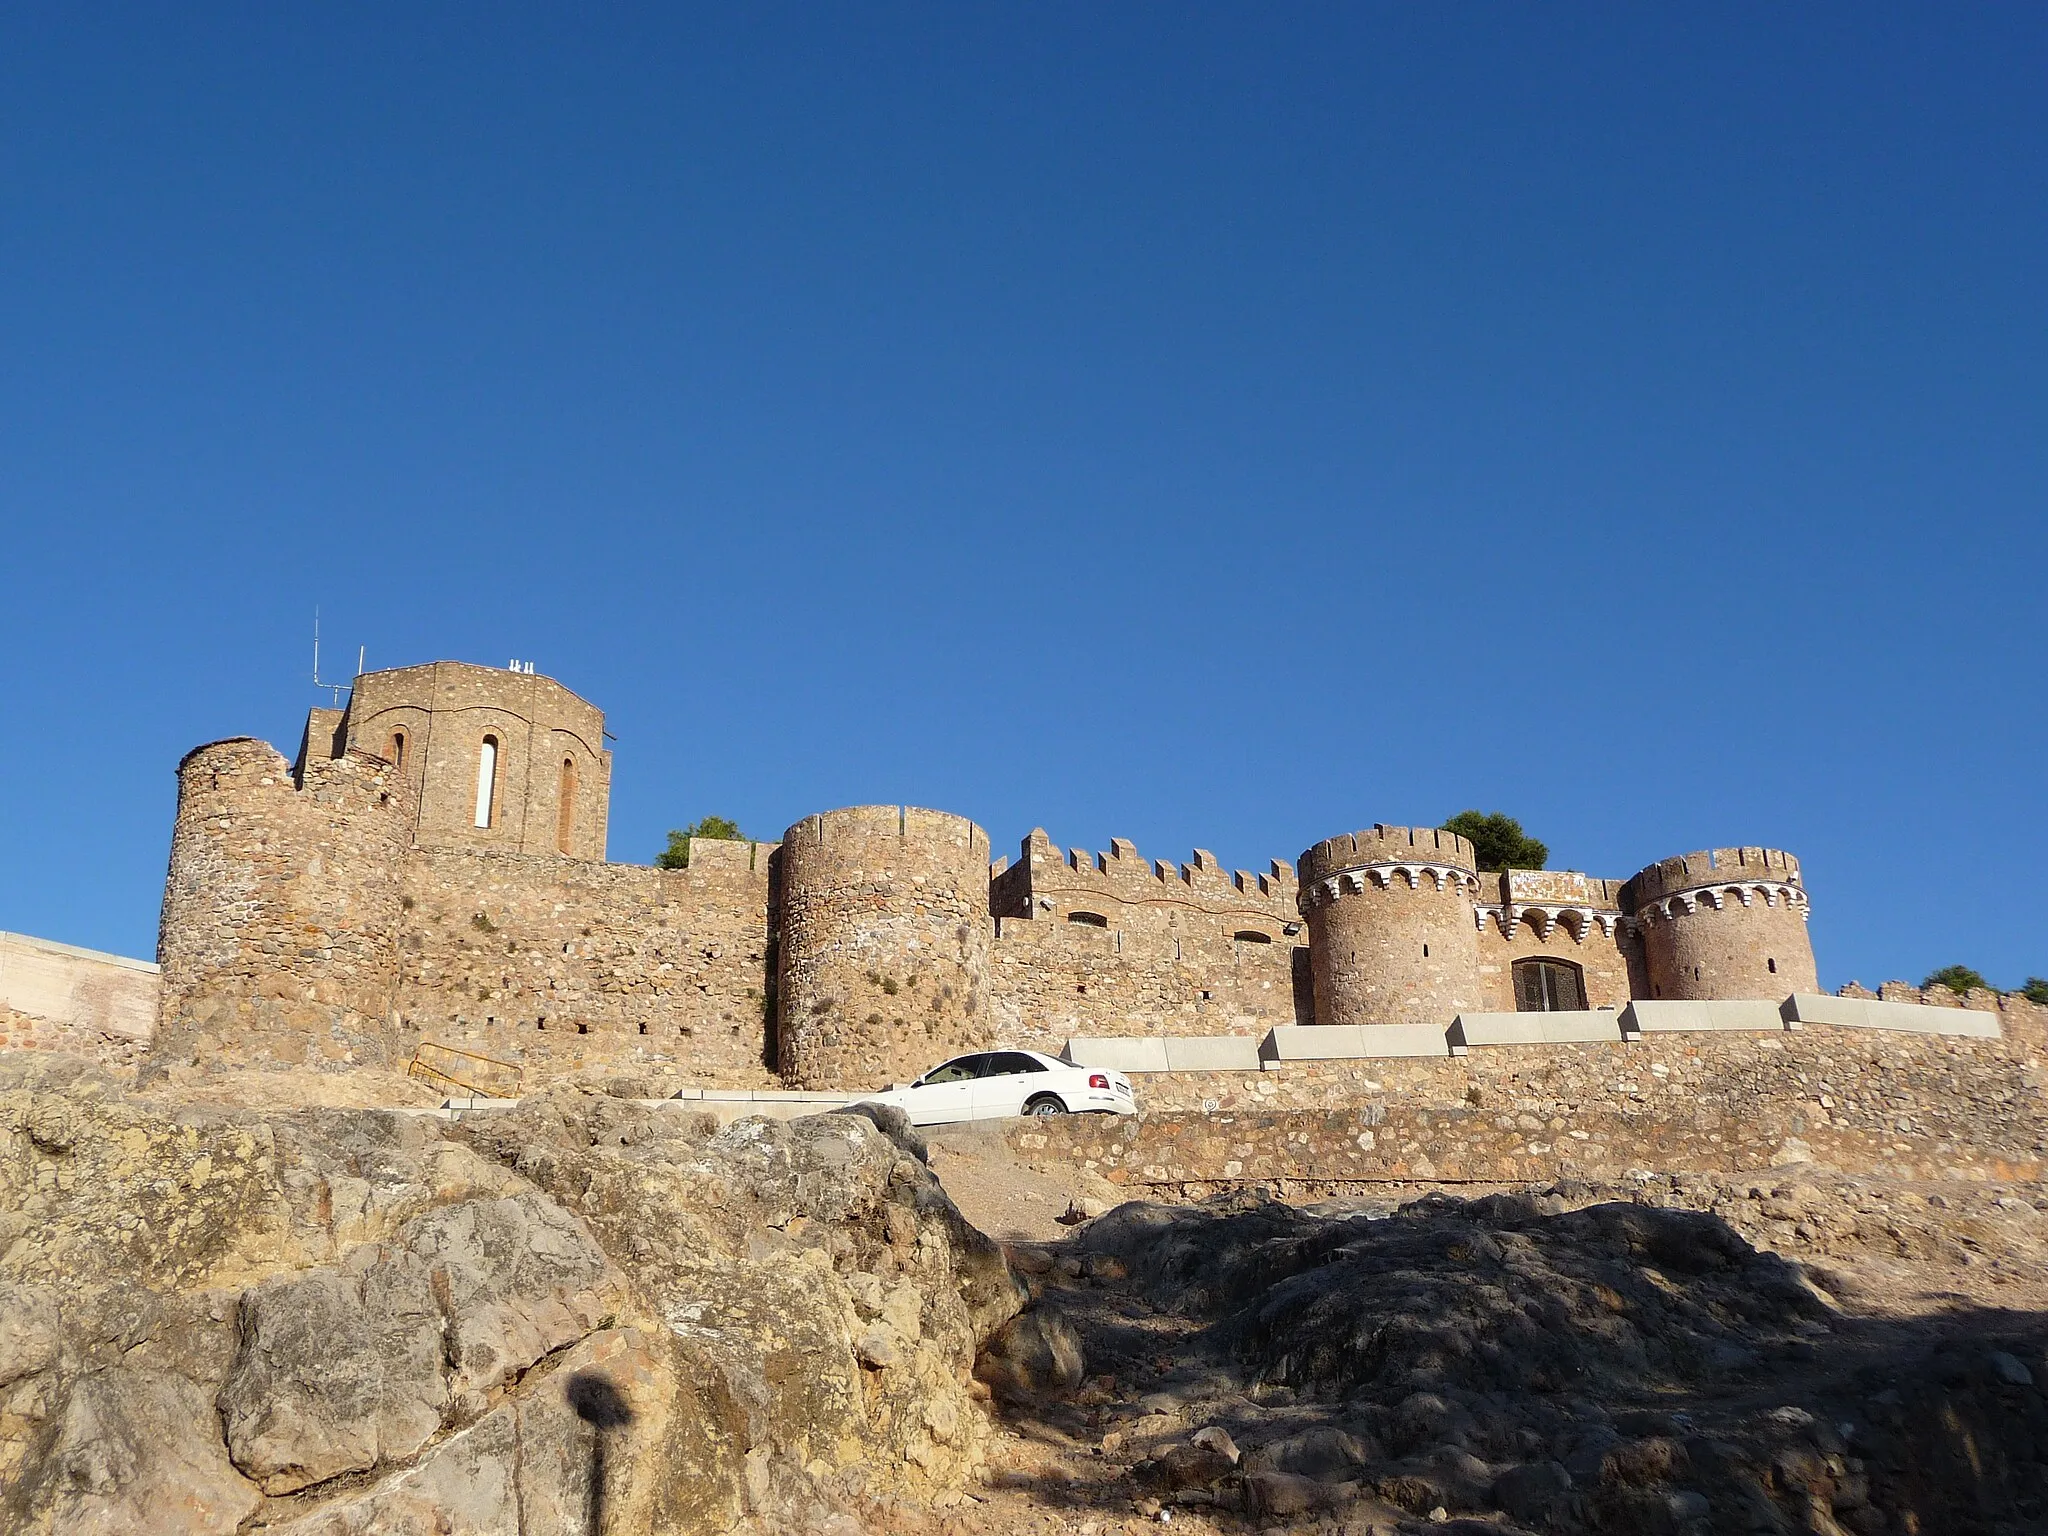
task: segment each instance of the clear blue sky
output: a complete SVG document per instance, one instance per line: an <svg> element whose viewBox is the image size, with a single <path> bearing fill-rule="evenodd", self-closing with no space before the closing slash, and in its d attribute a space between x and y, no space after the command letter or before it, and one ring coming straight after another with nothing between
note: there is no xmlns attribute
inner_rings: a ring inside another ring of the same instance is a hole
<svg viewBox="0 0 2048 1536"><path fill-rule="evenodd" d="M1467 806L1517 813L1563 865L1614 876L1697 846L1764 841L1804 857L1823 982L1909 976L1962 960L2007 986L2047 970L2044 661L2048 653L2048 10L2038 6L1123 6L658 8L14 6L0 21L0 927L149 955L181 753L226 734L297 743L317 602L333 667L526 657L606 709L617 741L611 856L649 860L668 826L721 812L761 837L838 804L905 800L973 815L1004 851L1041 823L1058 842L1182 858L1197 844L1247 868L1371 821L1430 823Z"/></svg>

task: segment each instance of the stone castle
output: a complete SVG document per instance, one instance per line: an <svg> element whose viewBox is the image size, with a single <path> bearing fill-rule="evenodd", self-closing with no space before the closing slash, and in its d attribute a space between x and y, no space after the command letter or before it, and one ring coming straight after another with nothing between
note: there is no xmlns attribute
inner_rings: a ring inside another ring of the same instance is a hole
<svg viewBox="0 0 2048 1536"><path fill-rule="evenodd" d="M1012 864L968 818L914 807L859 806L806 817L775 843L693 841L683 870L605 861L611 762L599 709L534 672L440 662L361 675L344 709L312 709L295 763L250 737L209 743L183 759L160 933L161 1000L154 1054L162 1062L403 1067L425 1049L528 1080L595 1065L626 1066L718 1085L860 1089L911 1076L952 1053L997 1042L1057 1050L1072 1036L1257 1036L1279 1025L1438 1026L1463 1013L1619 1009L1633 1001L1777 998L1817 989L1798 860L1776 849L1730 847L1665 859L1620 882L1564 871L1479 872L1470 843L1448 831L1380 825L1329 839L1263 873L1224 870L1202 850L1184 865L1148 861L1121 839L1105 854L1060 849L1034 830Z"/></svg>

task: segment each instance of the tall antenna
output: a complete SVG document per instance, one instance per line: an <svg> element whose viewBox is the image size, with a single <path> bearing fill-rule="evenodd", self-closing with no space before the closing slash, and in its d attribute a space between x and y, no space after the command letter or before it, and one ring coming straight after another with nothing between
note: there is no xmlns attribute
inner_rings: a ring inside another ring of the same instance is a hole
<svg viewBox="0 0 2048 1536"><path fill-rule="evenodd" d="M312 680L317 689L321 687L332 689L332 707L339 708L339 694L344 685L336 682L325 681L321 680L319 665L320 629L319 608L316 604L314 619L313 650L313 667ZM361 659L359 655L359 673Z"/></svg>

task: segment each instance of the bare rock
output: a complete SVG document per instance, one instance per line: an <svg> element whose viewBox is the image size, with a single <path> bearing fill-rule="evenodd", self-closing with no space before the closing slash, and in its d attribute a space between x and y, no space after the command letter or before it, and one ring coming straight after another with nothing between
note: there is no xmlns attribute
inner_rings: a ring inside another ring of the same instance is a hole
<svg viewBox="0 0 2048 1536"><path fill-rule="evenodd" d="M7 1496L15 1512L7 1527L22 1536L142 1536L227 1536L261 1505L260 1491L236 1472L216 1431L218 1421L204 1392L188 1380L172 1374L111 1367L82 1374L69 1384L48 1450Z"/></svg>
<svg viewBox="0 0 2048 1536"><path fill-rule="evenodd" d="M1022 1313L998 1330L986 1343L975 1366L975 1375L998 1395L1015 1402L1041 1402L1065 1397L1079 1388L1085 1376L1085 1361L1080 1340L1070 1323L1056 1311L1041 1307Z"/></svg>
<svg viewBox="0 0 2048 1536"><path fill-rule="evenodd" d="M443 1324L426 1262L411 1252L366 1250L375 1255L352 1274L330 1267L268 1281L245 1294L240 1309L241 1350L217 1397L234 1464L271 1494L284 1494L337 1475L411 1457L439 1428L450 1396L443 1369Z"/></svg>

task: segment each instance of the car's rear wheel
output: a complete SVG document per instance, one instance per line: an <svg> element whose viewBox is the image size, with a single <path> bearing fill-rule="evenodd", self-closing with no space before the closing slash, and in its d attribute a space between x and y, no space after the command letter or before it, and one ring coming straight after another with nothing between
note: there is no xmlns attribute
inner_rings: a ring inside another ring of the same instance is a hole
<svg viewBox="0 0 2048 1536"><path fill-rule="evenodd" d="M1068 1114L1067 1105L1055 1094L1041 1094L1029 1099L1024 1108L1025 1115L1033 1117L1050 1117Z"/></svg>

